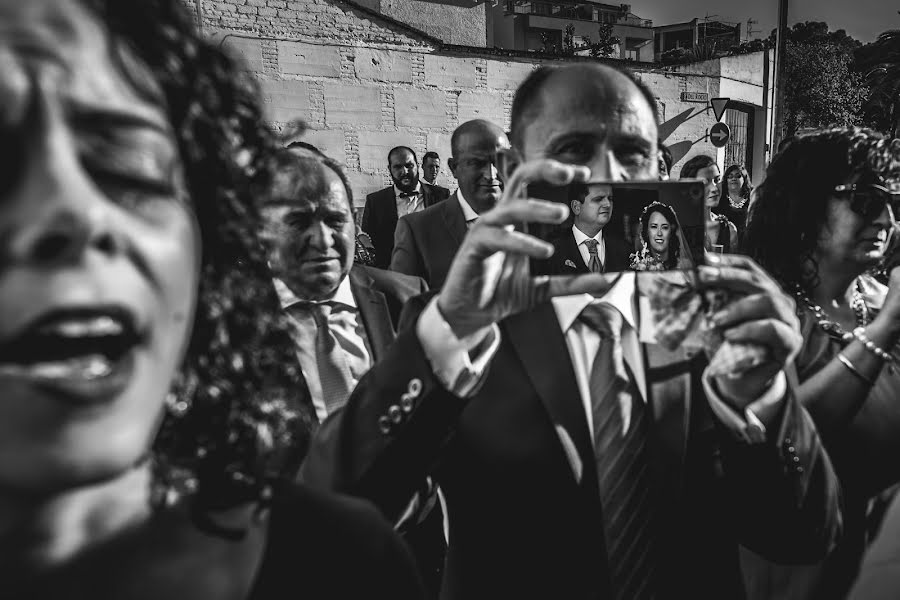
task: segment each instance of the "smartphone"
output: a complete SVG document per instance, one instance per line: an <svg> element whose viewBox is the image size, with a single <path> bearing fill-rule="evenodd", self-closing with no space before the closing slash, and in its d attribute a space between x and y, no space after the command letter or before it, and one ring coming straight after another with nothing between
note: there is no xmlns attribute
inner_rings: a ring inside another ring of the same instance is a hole
<svg viewBox="0 0 900 600"><path fill-rule="evenodd" d="M542 182L530 184L527 189L528 197L563 203L570 207L571 212L567 221L560 226L551 227L530 225L527 229L531 234L551 242L563 236L574 236L572 227L580 225L590 230L601 224L606 255L614 268L604 268L606 272L631 270L638 271L659 271L691 269L704 262L706 213L704 202L704 184L702 180L688 179L675 181L614 182L596 181L556 186ZM583 216L577 218L571 204L576 201L581 204ZM620 258L613 258L627 256L627 264Z"/></svg>

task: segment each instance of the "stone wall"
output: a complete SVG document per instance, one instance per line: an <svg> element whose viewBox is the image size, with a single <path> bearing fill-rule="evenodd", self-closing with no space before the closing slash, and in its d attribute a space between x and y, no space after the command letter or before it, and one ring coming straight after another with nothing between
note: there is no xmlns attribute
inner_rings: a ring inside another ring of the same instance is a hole
<svg viewBox="0 0 900 600"><path fill-rule="evenodd" d="M390 184L386 153L395 145L409 145L421 156L428 150L436 150L445 165L437 183L452 188L455 183L445 163L450 154L450 136L458 124L477 117L489 119L508 129L511 103L515 88L542 60L532 56L442 45L440 41L352 4L338 0L199 0L205 33L244 59L249 69L258 75L268 113L276 129L297 118L304 118L313 131L306 138L346 165L358 206L363 204L366 194ZM702 104L680 102L681 91L706 92L714 98L719 92L719 73L674 73L638 64L636 70L659 99L661 121L680 119L666 143L681 143L685 159L701 151L721 156L703 137L715 120Z"/></svg>

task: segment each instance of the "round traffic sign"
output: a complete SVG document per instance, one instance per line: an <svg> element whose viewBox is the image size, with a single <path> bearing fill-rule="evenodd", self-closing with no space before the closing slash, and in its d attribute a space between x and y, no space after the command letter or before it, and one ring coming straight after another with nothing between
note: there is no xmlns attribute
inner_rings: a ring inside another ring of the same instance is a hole
<svg viewBox="0 0 900 600"><path fill-rule="evenodd" d="M730 136L730 129L725 123L717 122L709 129L709 135L711 143L717 148L724 147L728 141Z"/></svg>

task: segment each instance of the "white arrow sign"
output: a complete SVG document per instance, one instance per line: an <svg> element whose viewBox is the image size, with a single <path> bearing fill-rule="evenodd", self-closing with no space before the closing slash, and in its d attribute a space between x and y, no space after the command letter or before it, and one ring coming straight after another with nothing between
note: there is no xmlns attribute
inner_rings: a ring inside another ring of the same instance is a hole
<svg viewBox="0 0 900 600"><path fill-rule="evenodd" d="M717 142L722 142L729 137L727 132L723 131L715 131L710 134L710 137Z"/></svg>

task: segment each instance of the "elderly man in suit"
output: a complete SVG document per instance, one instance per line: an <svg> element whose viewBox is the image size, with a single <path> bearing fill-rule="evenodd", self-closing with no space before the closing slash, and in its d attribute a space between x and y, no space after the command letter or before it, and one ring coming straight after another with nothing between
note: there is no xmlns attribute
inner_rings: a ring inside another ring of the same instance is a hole
<svg viewBox="0 0 900 600"><path fill-rule="evenodd" d="M342 406L360 378L382 356L395 337L401 309L406 300L428 289L421 279L354 264L355 225L352 215L352 193L345 176L337 164L314 149L297 147L280 151L277 156L279 170L270 193L262 200L263 229L261 236L268 250L276 288L292 324L298 359L309 387L316 416L321 421Z"/></svg>
<svg viewBox="0 0 900 600"><path fill-rule="evenodd" d="M503 190L496 163L497 152L509 148L508 138L501 128L485 120L473 120L460 125L454 132L451 139L452 158L447 162L460 187L448 200L421 212L400 219L397 226L390 270L424 278L432 289L436 289L442 286L452 261L468 229L477 220L478 215L494 207Z"/></svg>
<svg viewBox="0 0 900 600"><path fill-rule="evenodd" d="M548 258L553 246L520 230L521 223L559 224L567 217L568 206L520 197L524 184L541 180L557 184L593 179L657 179L657 125L652 92L627 74L604 65L583 63L535 70L517 90L512 110L512 142L522 162L507 179L504 196L495 208L481 215L462 243L443 288L432 300L411 301L404 316L414 323L358 387L342 413L318 433L303 471L306 481L370 498L390 517L399 514L422 479L431 475L446 493L451 534L441 598L565 598L569 599L740 598L743 588L737 559L739 543L779 561L808 562L827 554L840 530L839 492L834 472L811 420L795 398L786 369L802 343L793 302L763 270L746 257L724 256L699 271L703 284L739 295L712 318L726 339L766 349L754 368L718 370L703 357L642 342L634 272L617 278L599 273L551 278L529 274L528 258Z"/></svg>
<svg viewBox="0 0 900 600"><path fill-rule="evenodd" d="M394 185L367 195L361 226L369 236L375 249L375 266L384 269L390 264L394 243L395 228L400 217L421 211L442 201L447 197L433 186L423 185L420 181L418 161L414 150L404 146L392 148L388 155L388 168Z"/></svg>

